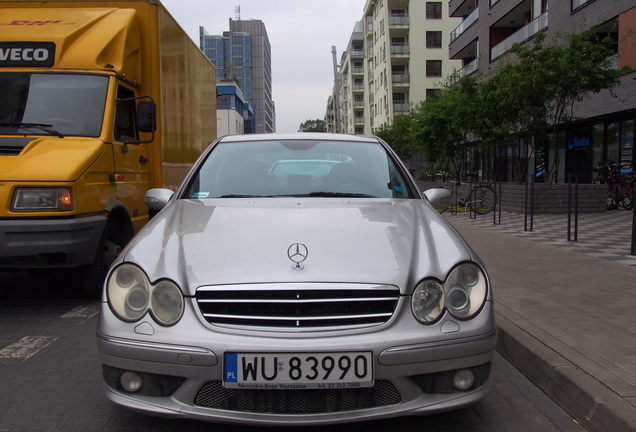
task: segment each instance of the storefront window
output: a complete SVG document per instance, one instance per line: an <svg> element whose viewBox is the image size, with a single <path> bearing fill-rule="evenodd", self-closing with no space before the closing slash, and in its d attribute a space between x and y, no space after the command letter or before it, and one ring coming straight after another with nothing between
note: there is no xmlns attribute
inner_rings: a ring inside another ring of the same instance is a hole
<svg viewBox="0 0 636 432"><path fill-rule="evenodd" d="M631 171L633 158L634 130L634 120L629 120L622 122L621 145L621 161L622 169L625 173Z"/></svg>
<svg viewBox="0 0 636 432"><path fill-rule="evenodd" d="M613 123L607 123L606 136L605 162L610 163L618 163L619 133L619 123L611 122Z"/></svg>

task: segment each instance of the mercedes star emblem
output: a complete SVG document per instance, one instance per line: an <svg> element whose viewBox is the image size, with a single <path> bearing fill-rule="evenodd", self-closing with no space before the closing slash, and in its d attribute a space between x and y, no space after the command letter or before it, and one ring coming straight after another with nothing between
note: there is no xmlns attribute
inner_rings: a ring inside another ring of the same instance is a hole
<svg viewBox="0 0 636 432"><path fill-rule="evenodd" d="M304 244L300 243L293 243L288 249L287 253L290 260L295 263L292 268L297 270L301 270L305 267L301 263L305 261L308 255L308 249Z"/></svg>

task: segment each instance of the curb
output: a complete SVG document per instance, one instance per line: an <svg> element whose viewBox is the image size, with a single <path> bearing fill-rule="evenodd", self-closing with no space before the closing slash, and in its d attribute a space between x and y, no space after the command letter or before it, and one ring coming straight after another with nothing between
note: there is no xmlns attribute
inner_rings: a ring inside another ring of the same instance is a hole
<svg viewBox="0 0 636 432"><path fill-rule="evenodd" d="M496 348L498 352L515 366L546 394L550 397L589 431L596 432L619 431L636 431L636 408L595 378L572 363L555 351L500 314L496 313L498 332Z"/></svg>

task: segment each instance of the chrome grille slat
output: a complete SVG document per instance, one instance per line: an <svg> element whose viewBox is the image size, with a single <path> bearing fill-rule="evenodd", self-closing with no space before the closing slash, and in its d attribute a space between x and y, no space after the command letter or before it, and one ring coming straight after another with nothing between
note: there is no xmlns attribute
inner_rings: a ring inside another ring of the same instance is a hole
<svg viewBox="0 0 636 432"><path fill-rule="evenodd" d="M275 318L279 320L296 321L325 320L344 319L372 318L385 317L389 317L393 314L368 314L364 315L336 316L310 317L290 317L278 316ZM203 314L207 318L228 318L241 319L264 320L270 320L272 317L264 317L252 315L250 316L226 315L212 314Z"/></svg>
<svg viewBox="0 0 636 432"><path fill-rule="evenodd" d="M211 324L238 327L255 327L276 330L290 329L295 331L338 330L380 325L388 321L394 314L400 296L398 287L378 285L352 284L321 284L315 283L291 284L252 284L224 286L208 286L197 288L196 299L201 315Z"/></svg>
<svg viewBox="0 0 636 432"><path fill-rule="evenodd" d="M259 299L258 301L261 303L271 303L275 304L282 303L315 303L338 302L355 302L388 301L393 301L395 298L383 297L376 297L378 298L355 299L342 299L338 298L332 299L308 300L273 300ZM225 299L203 299L197 300L201 303L252 303L255 301L253 300Z"/></svg>

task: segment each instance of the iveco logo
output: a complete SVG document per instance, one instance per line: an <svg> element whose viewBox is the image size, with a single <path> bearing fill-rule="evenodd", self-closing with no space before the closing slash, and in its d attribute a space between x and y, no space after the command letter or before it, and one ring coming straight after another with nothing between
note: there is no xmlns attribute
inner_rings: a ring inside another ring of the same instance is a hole
<svg viewBox="0 0 636 432"><path fill-rule="evenodd" d="M0 42L0 66L12 67L23 66L50 67L54 65L55 47L55 43L45 42Z"/></svg>
<svg viewBox="0 0 636 432"><path fill-rule="evenodd" d="M308 255L308 249L304 244L300 243L293 243L288 249L287 253L290 260L295 263L292 268L296 270L301 270L305 267L301 263L305 261Z"/></svg>

